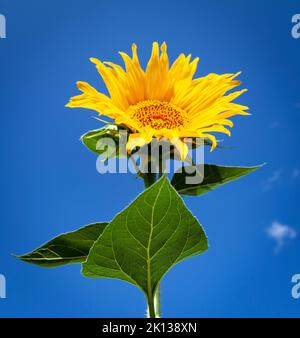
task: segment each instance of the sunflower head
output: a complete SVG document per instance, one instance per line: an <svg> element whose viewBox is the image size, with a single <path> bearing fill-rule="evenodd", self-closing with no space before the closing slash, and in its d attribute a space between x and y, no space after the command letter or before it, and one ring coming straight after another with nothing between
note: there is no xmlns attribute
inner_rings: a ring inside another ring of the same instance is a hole
<svg viewBox="0 0 300 338"><path fill-rule="evenodd" d="M82 94L71 98L67 107L81 107L96 110L99 114L108 116L118 125L126 126L130 131L126 150L130 152L135 148L151 142L152 138L165 138L174 144L183 159L187 156L188 148L183 139L187 137L197 137L210 140L212 145L211 151L217 146L217 140L213 133L218 132L230 135L228 127L232 127L233 123L229 118L235 115L250 115L246 111L248 107L232 102L247 89L231 91L241 83L235 78L241 73L220 75L212 73L204 77L194 78L198 62L198 57L191 61L191 55L180 54L170 67L166 43L161 44L160 51L158 43L154 42L150 59L144 71L140 65L135 44L132 45L132 56L119 52L124 62L125 68L111 62L102 62L95 58L91 58L108 89L109 96L104 95L85 82L78 82L77 85Z"/></svg>

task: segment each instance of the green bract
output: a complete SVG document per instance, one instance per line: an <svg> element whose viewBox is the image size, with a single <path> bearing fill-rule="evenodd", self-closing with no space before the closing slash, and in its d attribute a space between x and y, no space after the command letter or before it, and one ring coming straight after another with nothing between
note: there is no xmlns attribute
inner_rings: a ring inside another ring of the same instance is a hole
<svg viewBox="0 0 300 338"><path fill-rule="evenodd" d="M107 158L120 157L127 155L126 148L122 149L120 147L120 132L127 130L121 127L114 124L109 124L99 129L89 131L80 137L83 143L89 150L98 155L103 155ZM111 142L105 142L105 138L106 141L110 140ZM100 142L103 141L103 144Z"/></svg>

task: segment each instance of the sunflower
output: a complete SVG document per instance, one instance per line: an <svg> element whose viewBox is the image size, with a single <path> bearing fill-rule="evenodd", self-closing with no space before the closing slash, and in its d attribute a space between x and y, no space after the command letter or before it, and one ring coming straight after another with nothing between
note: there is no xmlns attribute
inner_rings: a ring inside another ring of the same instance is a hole
<svg viewBox="0 0 300 338"><path fill-rule="evenodd" d="M119 52L125 64L125 70L119 65L109 62L102 62L95 58L90 59L96 66L109 92L109 96L99 92L87 83L79 81L77 85L82 94L71 98L67 106L72 108L79 107L91 109L114 120L115 124L127 127L130 132L126 147L129 154L135 147L140 147L151 142L152 138L167 139L173 144L179 152L182 159L186 158L188 151L184 138L192 138L196 137L210 140L212 150L217 146L217 139L212 133L223 133L231 136L228 127L232 127L233 123L229 118L235 115L250 115L246 111L248 107L231 102L247 90L230 91L242 83L235 78L241 73L220 75L213 73L203 77L193 78L197 68L198 58L191 60L191 55L186 56L182 53L170 67L167 52L167 46L164 42L159 49L158 42L154 42L151 56L145 71L141 67L137 53L137 46L132 44L132 57L123 52Z"/></svg>

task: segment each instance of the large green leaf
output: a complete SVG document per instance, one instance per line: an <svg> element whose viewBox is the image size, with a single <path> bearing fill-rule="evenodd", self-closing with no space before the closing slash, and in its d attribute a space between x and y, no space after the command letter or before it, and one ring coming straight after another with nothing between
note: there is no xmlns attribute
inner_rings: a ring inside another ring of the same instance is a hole
<svg viewBox="0 0 300 338"><path fill-rule="evenodd" d="M86 259L91 247L101 234L107 225L109 223L94 223L96 224L91 224L72 232L60 235L41 246L30 253L16 257L24 261L44 267L54 267L67 264L76 263L80 263L86 260Z"/></svg>
<svg viewBox="0 0 300 338"><path fill-rule="evenodd" d="M204 178L203 175L203 171L200 166L196 166L196 174L194 174L188 174L192 172L191 168L192 167L188 166L186 171L180 172L175 173L172 179L171 183L178 193L182 195L188 195L195 196L203 194L208 192L214 189L223 184L236 179L240 177L250 173L261 167L262 165L250 167L240 167L220 166L208 164L204 164ZM194 177L195 175L199 178L199 182L202 180L201 183L191 183L187 182L188 178Z"/></svg>
<svg viewBox="0 0 300 338"><path fill-rule="evenodd" d="M171 267L184 259L204 252L208 247L207 238L200 224L187 208L181 198L170 184L167 178L163 177L137 197L130 205L115 217L91 248L88 258L83 264L82 272L87 278L108 277L121 279L138 286L146 295L148 299L152 297L160 280Z"/></svg>

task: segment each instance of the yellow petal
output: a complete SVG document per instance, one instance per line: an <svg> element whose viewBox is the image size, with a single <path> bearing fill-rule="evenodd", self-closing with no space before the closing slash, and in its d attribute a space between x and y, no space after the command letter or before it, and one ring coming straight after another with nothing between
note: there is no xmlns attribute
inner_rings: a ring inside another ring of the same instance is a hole
<svg viewBox="0 0 300 338"><path fill-rule="evenodd" d="M184 161L186 158L188 154L189 150L188 146L179 138L173 138L172 140L171 138L171 143L175 146L180 155L181 160Z"/></svg>
<svg viewBox="0 0 300 338"><path fill-rule="evenodd" d="M146 144L146 140L145 139L142 135L143 134L137 133L133 133L135 134L130 134L128 140L126 147L128 153L131 153L133 149L134 149L137 147L141 147L145 145Z"/></svg>

